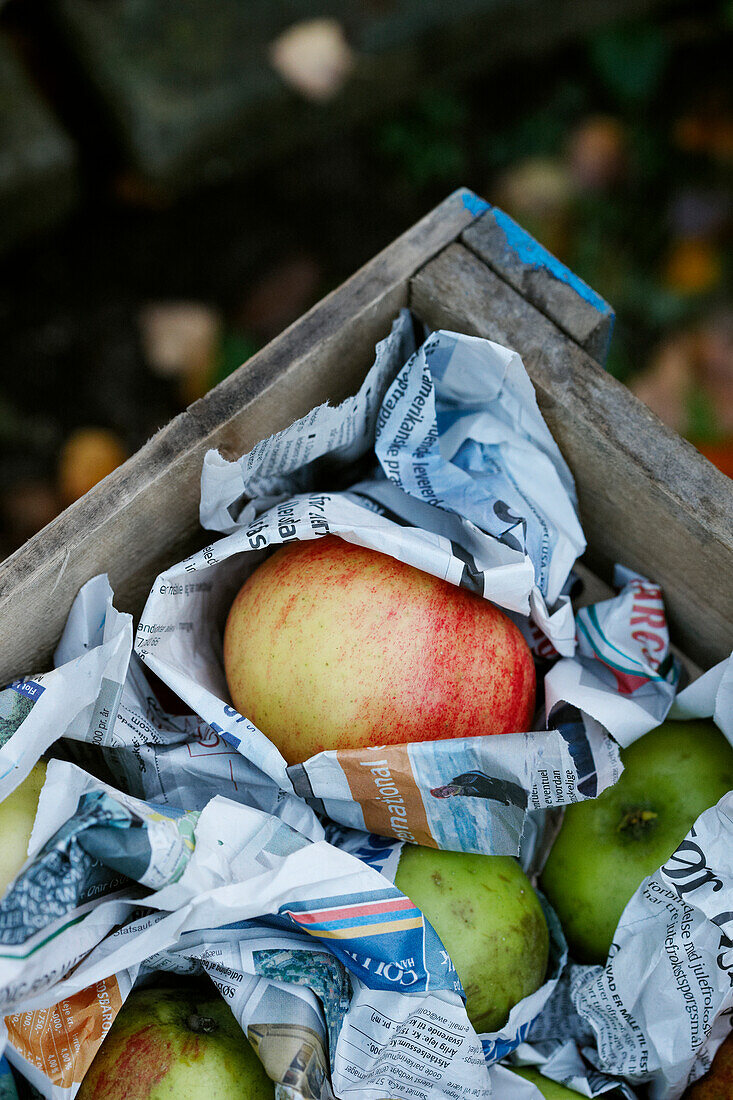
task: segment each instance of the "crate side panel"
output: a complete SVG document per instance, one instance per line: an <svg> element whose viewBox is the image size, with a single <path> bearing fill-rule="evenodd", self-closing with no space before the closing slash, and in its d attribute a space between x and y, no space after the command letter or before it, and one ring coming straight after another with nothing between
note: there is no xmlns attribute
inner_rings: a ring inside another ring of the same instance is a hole
<svg viewBox="0 0 733 1100"><path fill-rule="evenodd" d="M733 573L733 485L689 444L665 427L658 418L538 311L462 245L450 245L416 275L411 284L411 306L433 328L443 327L486 337L518 350L536 387L540 407L575 476L584 528L589 542L588 561L607 580L614 562L620 561L662 583L675 643L705 668L727 656L733 646L733 593L726 581Z"/></svg>

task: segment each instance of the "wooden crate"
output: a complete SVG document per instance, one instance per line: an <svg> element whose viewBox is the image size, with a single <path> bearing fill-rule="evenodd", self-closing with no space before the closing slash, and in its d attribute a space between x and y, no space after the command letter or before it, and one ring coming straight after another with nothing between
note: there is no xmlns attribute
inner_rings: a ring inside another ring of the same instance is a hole
<svg viewBox="0 0 733 1100"><path fill-rule="evenodd" d="M0 682L46 668L76 592L90 576L107 571L120 608L139 614L156 573L212 539L198 527L199 478L205 450L216 446L232 458L325 400L339 401L356 390L371 363L375 343L387 333L398 308L409 304L427 324L491 338L518 350L533 380L542 411L575 476L588 545L587 563L601 577L609 580L614 561L621 561L663 584L674 642L704 668L728 655L733 645L733 484L671 430L599 365L613 323L610 308L502 214L466 190L457 191L205 397L164 427L132 458L0 565L0 621L3 625Z"/></svg>

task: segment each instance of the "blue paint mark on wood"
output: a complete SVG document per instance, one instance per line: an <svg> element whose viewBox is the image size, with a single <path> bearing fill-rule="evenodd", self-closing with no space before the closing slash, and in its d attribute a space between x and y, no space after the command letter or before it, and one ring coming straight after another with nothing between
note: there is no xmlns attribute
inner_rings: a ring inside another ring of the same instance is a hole
<svg viewBox="0 0 733 1100"><path fill-rule="evenodd" d="M492 208L490 204L468 189L464 189L461 196L464 207L475 217L477 217Z"/></svg>
<svg viewBox="0 0 733 1100"><path fill-rule="evenodd" d="M611 307L605 300L533 238L510 217L498 208L493 207L492 211L495 222L504 234L507 249L515 253L521 262L536 269L543 268L553 277L569 286L582 298L602 314L612 320L614 315Z"/></svg>

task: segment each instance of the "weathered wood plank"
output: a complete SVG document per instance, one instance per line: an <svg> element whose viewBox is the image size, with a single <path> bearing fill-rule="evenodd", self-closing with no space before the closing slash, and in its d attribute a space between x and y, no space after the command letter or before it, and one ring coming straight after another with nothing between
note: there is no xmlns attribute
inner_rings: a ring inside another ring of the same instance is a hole
<svg viewBox="0 0 733 1100"><path fill-rule="evenodd" d="M521 294L524 299L535 306L603 366L605 361L612 332L615 315L610 305L499 208L493 207L461 234L463 243L485 263Z"/></svg>
<svg viewBox="0 0 733 1100"><path fill-rule="evenodd" d="M457 191L205 397L164 427L133 457L0 565L0 620L3 626L0 659L0 683L45 667L65 621L73 597L84 582L98 572L108 572L120 608L139 613L156 573L207 540L198 523L199 477L205 451L213 445L234 456L251 448L260 438L283 427L324 400L338 401L356 390L370 364L375 343L386 334L394 316L407 300L408 277L462 231L485 206L469 190Z"/></svg>
<svg viewBox="0 0 733 1100"><path fill-rule="evenodd" d="M610 579L613 562L620 561L662 583L674 640L680 649L705 668L729 655L733 644L733 484L691 446L670 430L625 388L601 369L583 350L572 344L554 324L518 294L463 245L453 243L412 278L410 304L431 325L488 337L518 350L535 385L544 416L575 475L584 527L589 543L588 562L604 579Z"/></svg>

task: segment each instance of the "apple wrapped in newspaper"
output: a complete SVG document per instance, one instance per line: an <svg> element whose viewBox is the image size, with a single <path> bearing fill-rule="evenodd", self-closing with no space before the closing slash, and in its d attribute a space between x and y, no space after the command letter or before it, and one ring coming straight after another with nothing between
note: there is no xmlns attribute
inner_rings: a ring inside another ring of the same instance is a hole
<svg viewBox="0 0 733 1100"><path fill-rule="evenodd" d="M279 747L289 764L299 763L323 750L527 731L534 715L535 671L530 650L517 626L495 606L481 597L381 553L328 536L283 547L258 567L242 587L229 613L224 640L224 665L233 702Z"/></svg>

